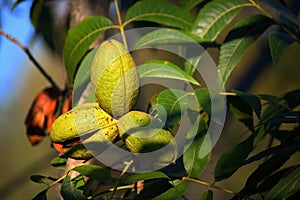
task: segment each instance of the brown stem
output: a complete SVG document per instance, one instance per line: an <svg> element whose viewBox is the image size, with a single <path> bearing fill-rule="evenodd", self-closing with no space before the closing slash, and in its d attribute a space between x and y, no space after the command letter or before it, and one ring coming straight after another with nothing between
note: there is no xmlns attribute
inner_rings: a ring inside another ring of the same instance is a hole
<svg viewBox="0 0 300 200"><path fill-rule="evenodd" d="M30 61L32 61L32 62L39 71L51 84L54 88L60 91L59 87L56 84L52 79L45 71L42 67L36 60L32 55L28 48L26 47L16 39L13 37L9 35L1 29L0 30L0 34L4 36L11 41L21 48L27 55L28 56Z"/></svg>

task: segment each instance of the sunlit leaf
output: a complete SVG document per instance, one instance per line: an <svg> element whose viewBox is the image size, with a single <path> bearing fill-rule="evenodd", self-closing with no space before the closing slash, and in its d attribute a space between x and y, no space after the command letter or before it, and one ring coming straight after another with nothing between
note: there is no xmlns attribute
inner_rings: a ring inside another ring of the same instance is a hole
<svg viewBox="0 0 300 200"><path fill-rule="evenodd" d="M71 180L71 177L68 175L63 181L61 185L61 194L64 199L72 199L81 200L85 200L86 198L74 185Z"/></svg>
<svg viewBox="0 0 300 200"><path fill-rule="evenodd" d="M277 65L279 61L282 54L287 47L294 42L296 41L288 35L283 33L275 32L273 32L269 34L269 44L272 58L274 66L275 65Z"/></svg>
<svg viewBox="0 0 300 200"><path fill-rule="evenodd" d="M174 29L169 29L166 28L162 29L156 30L147 34L142 37L135 43L134 48L134 49L138 49L144 47L152 47L157 45L168 44L179 44L196 43L196 41L184 33Z"/></svg>
<svg viewBox="0 0 300 200"><path fill-rule="evenodd" d="M134 21L148 21L166 25L168 26L180 28L188 31L191 27L194 19L192 15L188 12L178 7L171 3L164 0L143 0L139 1L129 8L126 14L124 25Z"/></svg>
<svg viewBox="0 0 300 200"><path fill-rule="evenodd" d="M140 79L141 78L150 78L148 77L157 78L167 78L180 80L188 82L198 86L200 85L191 75L186 72L176 65L168 61L158 60L153 60L155 61L150 61L144 64L140 65L138 69Z"/></svg>
<svg viewBox="0 0 300 200"><path fill-rule="evenodd" d="M79 62L83 57L86 53L92 43L104 32L112 27L112 23L109 19L102 16L93 16L85 19L80 23L69 30L65 43L64 52L64 61L67 72L68 78L70 83L73 83L74 76Z"/></svg>
<svg viewBox="0 0 300 200"><path fill-rule="evenodd" d="M122 178L122 182L127 183L127 184L136 182L142 180L147 180L159 178L169 179L169 177L165 174L163 172L157 171L151 171L153 172L138 173L132 174L123 179Z"/></svg>
<svg viewBox="0 0 300 200"><path fill-rule="evenodd" d="M215 40L218 36L228 24L232 21L242 8L251 5L248 1L244 0L225 1L223 0L216 0L208 3L201 9L195 21L192 29L192 33L200 37L211 41Z"/></svg>
<svg viewBox="0 0 300 200"><path fill-rule="evenodd" d="M241 20L235 25L234 29L230 31L225 40L223 45L221 46L219 62L218 69L223 82L226 83L229 76L232 71L237 65L249 46L273 23L270 19L262 15L254 15L245 18Z"/></svg>
<svg viewBox="0 0 300 200"><path fill-rule="evenodd" d="M66 169L66 163L68 158L65 156L58 156L54 158L50 161L50 164L54 167L61 169Z"/></svg>

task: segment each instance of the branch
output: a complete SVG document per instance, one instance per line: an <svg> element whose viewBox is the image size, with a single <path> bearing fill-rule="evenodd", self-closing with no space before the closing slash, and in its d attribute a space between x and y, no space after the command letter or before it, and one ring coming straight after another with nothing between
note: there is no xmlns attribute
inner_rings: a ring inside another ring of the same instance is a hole
<svg viewBox="0 0 300 200"><path fill-rule="evenodd" d="M60 91L59 87L56 84L52 79L45 71L42 67L36 60L32 55L28 48L26 47L16 39L9 35L1 29L0 30L0 34L4 36L9 40L14 43L18 46L26 53L29 58L29 59L39 71L51 84L53 87L59 91Z"/></svg>

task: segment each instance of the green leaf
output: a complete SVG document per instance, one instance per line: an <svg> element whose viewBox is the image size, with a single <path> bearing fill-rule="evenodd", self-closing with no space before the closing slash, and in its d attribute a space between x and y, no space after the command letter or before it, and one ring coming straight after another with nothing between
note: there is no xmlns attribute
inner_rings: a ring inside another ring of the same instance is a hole
<svg viewBox="0 0 300 200"><path fill-rule="evenodd" d="M78 64L83 57L86 53L90 46L99 36L101 34L107 30L112 28L112 22L107 18L100 16L93 16L85 19L80 23L69 30L65 43L64 52L64 61L67 72L68 78L70 83L73 83L74 76L77 68Z"/></svg>
<svg viewBox="0 0 300 200"><path fill-rule="evenodd" d="M81 165L71 169L78 172L83 175L88 177L94 180L97 180L102 182L107 181L112 181L114 180L111 176L108 170L100 166L96 165Z"/></svg>
<svg viewBox="0 0 300 200"><path fill-rule="evenodd" d="M179 0L180 4L184 9L188 11L195 7L197 5L203 2L205 0Z"/></svg>
<svg viewBox="0 0 300 200"><path fill-rule="evenodd" d="M199 200L213 200L213 192L210 190L208 190L202 194L198 199Z"/></svg>
<svg viewBox="0 0 300 200"><path fill-rule="evenodd" d="M144 47L152 47L157 45L168 44L180 44L184 43L184 44L188 43L192 43L196 44L196 41L187 35L182 32L178 31L179 30L171 29L164 28L162 29L156 30L145 35L138 40L135 44L133 48L136 49L138 49Z"/></svg>
<svg viewBox="0 0 300 200"><path fill-rule="evenodd" d="M270 191L265 198L265 200L281 199L285 199L286 196L300 179L300 167L298 167L294 169L278 182Z"/></svg>
<svg viewBox="0 0 300 200"><path fill-rule="evenodd" d="M27 1L25 0L15 0L12 6L11 7L11 12L15 11L14 10L17 6L18 5L22 2Z"/></svg>
<svg viewBox="0 0 300 200"><path fill-rule="evenodd" d="M131 174L125 178L121 180L123 181L121 182L128 184L136 182L142 180L147 180L161 178L165 179L169 179L169 177L165 174L163 172L157 171L153 171L151 172L141 173Z"/></svg>
<svg viewBox="0 0 300 200"><path fill-rule="evenodd" d="M171 3L164 0L143 0L139 1L129 8L126 14L124 24L126 25L134 21L148 21L157 23L186 30L189 30L191 27L194 19L192 15L188 12L178 7Z"/></svg>
<svg viewBox="0 0 300 200"><path fill-rule="evenodd" d="M189 100L190 97L191 99L192 93L188 93L182 90L176 89L169 89L163 91L158 95L156 103L160 106L154 105L153 105L155 110L156 108L158 113L159 118L164 119L166 119L166 124L165 122L166 127L171 127L179 122L181 119L182 114L186 111Z"/></svg>
<svg viewBox="0 0 300 200"><path fill-rule="evenodd" d="M78 103L82 95L88 86L90 82L91 78L90 77L90 72L94 57L97 51L97 49L94 49L86 55L80 65L75 77L74 81L73 92L74 95L72 101L73 101L73 105L78 105ZM94 103L95 98L93 98L92 100ZM86 98L85 102L88 102ZM92 93L91 91L90 94Z"/></svg>
<svg viewBox="0 0 300 200"><path fill-rule="evenodd" d="M201 55L193 57L187 59L184 64L184 68L187 73L191 75L193 75L200 61L201 57Z"/></svg>
<svg viewBox="0 0 300 200"><path fill-rule="evenodd" d="M200 85L194 78L179 67L176 65L168 61L158 60L153 60L155 61L150 61L145 63L145 64L140 65L138 69L140 79L141 78L147 78L151 77L158 78L167 78L180 80L192 83L193 84L198 86Z"/></svg>
<svg viewBox="0 0 300 200"><path fill-rule="evenodd" d="M274 154L263 163L257 167L255 171L249 176L246 182L245 186L238 194L238 196L246 196L252 192L258 185L261 182L267 177L275 171L279 169L282 165L286 163L293 154L297 151L298 147L296 148L295 149L293 145L292 148L288 148L282 149L282 151L274 153Z"/></svg>
<svg viewBox="0 0 300 200"><path fill-rule="evenodd" d="M48 177L41 175L32 175L31 177L30 175L30 180L36 183L42 184L46 184L46 179L47 181Z"/></svg>
<svg viewBox="0 0 300 200"><path fill-rule="evenodd" d="M68 199L81 200L85 200L86 198L74 185L71 180L71 177L68 175L63 181L61 185L61 194L64 199Z"/></svg>
<svg viewBox="0 0 300 200"><path fill-rule="evenodd" d="M260 118L261 110L262 106L260 100L258 96L252 94L241 92L242 91L233 90L233 92L234 92L241 98L250 105L256 114L258 118Z"/></svg>
<svg viewBox="0 0 300 200"><path fill-rule="evenodd" d="M50 161L50 164L54 167L58 168L59 169L66 169L66 164L68 157L64 156L58 156L54 158Z"/></svg>
<svg viewBox="0 0 300 200"><path fill-rule="evenodd" d="M176 180L174 182L173 180L174 187L171 188L167 191L156 197L152 199L155 200L159 200L174 199L178 199L180 197L187 191L188 187L188 183L186 181Z"/></svg>
<svg viewBox="0 0 300 200"><path fill-rule="evenodd" d="M288 35L283 33L275 32L273 32L269 34L269 43L273 64L276 65L278 64L281 56L284 51L288 46L294 42L296 41Z"/></svg>
<svg viewBox="0 0 300 200"><path fill-rule="evenodd" d="M288 8L281 3L282 2L271 0L256 0L257 3L260 4L261 7L268 10L268 13L271 13L273 19L274 19L280 24L284 25L286 28L294 33L299 36L299 33L300 21L294 13Z"/></svg>
<svg viewBox="0 0 300 200"><path fill-rule="evenodd" d="M144 189L133 199L135 200L139 200L152 199L157 196L167 191L173 187L173 185L166 179L162 179L164 180L159 180L149 184L145 185Z"/></svg>
<svg viewBox="0 0 300 200"><path fill-rule="evenodd" d="M48 189L46 189L40 192L33 198L31 199L34 200L47 200L47 193Z"/></svg>
<svg viewBox="0 0 300 200"><path fill-rule="evenodd" d="M253 120L253 111L250 105L241 98L242 97L236 96L229 96L228 94L227 98L227 102L229 106L229 108L234 117L244 124L246 126L252 131L254 131Z"/></svg>
<svg viewBox="0 0 300 200"><path fill-rule="evenodd" d="M243 7L252 5L245 0L223 1L225 0L216 0L208 3L201 9L196 19L192 28L192 33L202 38L204 38L210 41L214 41L223 30L235 17Z"/></svg>
<svg viewBox="0 0 300 200"><path fill-rule="evenodd" d="M38 26L38 24L39 18L42 12L44 4L44 0L34 0L30 10L30 16L31 22L35 28L36 30Z"/></svg>
<svg viewBox="0 0 300 200"><path fill-rule="evenodd" d="M220 181L228 178L234 173L241 167L251 151L252 151L253 147L254 135L250 135L247 139L240 143L235 146L228 151L224 152L219 159L214 170L214 177L216 181Z"/></svg>
<svg viewBox="0 0 300 200"><path fill-rule="evenodd" d="M186 170L189 177L198 177L200 174L204 169L210 158L211 144L210 138L208 134L204 134L207 132L207 125L203 118L199 115L196 121L192 127L187 134L186 141L193 139L194 140L188 143L187 143L185 147L184 146L183 161L185 169Z"/></svg>
<svg viewBox="0 0 300 200"><path fill-rule="evenodd" d="M221 47L220 54L218 69L223 83L227 83L226 82L231 72L238 63L246 51L249 46L264 32L273 22L268 18L262 15L254 15L241 20L235 25L234 29L230 31L226 38L224 43Z"/></svg>
<svg viewBox="0 0 300 200"><path fill-rule="evenodd" d="M205 88L200 88L202 89L198 89L194 91L195 97L203 110L210 116L211 116L211 103L210 92L213 92Z"/></svg>

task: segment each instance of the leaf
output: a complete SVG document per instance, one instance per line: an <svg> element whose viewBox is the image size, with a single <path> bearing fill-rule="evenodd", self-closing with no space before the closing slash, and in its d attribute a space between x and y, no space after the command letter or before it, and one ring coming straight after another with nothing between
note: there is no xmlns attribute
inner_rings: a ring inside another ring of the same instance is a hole
<svg viewBox="0 0 300 200"><path fill-rule="evenodd" d="M139 1L129 8L126 14L125 19L124 26L134 21L148 21L157 23L173 27L176 27L185 30L189 30L191 27L194 19L192 15L188 12L176 6L175 5L164 0L153 0L151 1L146 0Z"/></svg>
<svg viewBox="0 0 300 200"><path fill-rule="evenodd" d="M140 79L141 78L147 78L151 77L160 78L167 78L180 80L192 83L193 84L198 86L200 85L194 78L179 67L172 63L168 61L158 60L153 60L155 61L150 61L145 63L145 64L140 65L138 69Z"/></svg>
<svg viewBox="0 0 300 200"><path fill-rule="evenodd" d="M94 180L97 180L103 182L108 181L112 181L114 180L111 176L108 170L100 166L96 165L81 165L71 169L78 172L83 175L88 177Z"/></svg>
<svg viewBox="0 0 300 200"><path fill-rule="evenodd" d="M71 177L68 175L63 181L61 185L61 194L64 199L68 199L81 200L85 200L86 198L74 185L71 180Z"/></svg>
<svg viewBox="0 0 300 200"><path fill-rule="evenodd" d="M238 22L233 29L229 33L226 38L224 43L221 47L220 54L218 69L223 83L227 83L226 82L231 72L236 66L247 49L273 22L270 19L262 15L253 15L255 16L250 16L243 19Z"/></svg>
<svg viewBox="0 0 300 200"><path fill-rule="evenodd" d="M28 0L15 0L12 6L11 7L11 12L13 12L16 7L22 2L26 1Z"/></svg>
<svg viewBox="0 0 300 200"><path fill-rule="evenodd" d="M90 76L91 67L93 62L94 57L97 51L97 48L95 48L85 56L79 67L74 80L73 93L74 95L72 100L73 102L73 106L79 105L78 104L78 103L84 92L89 84L91 79ZM92 98L93 102L94 102L95 98ZM85 102L89 102L87 100L87 98ZM92 93L91 91L90 94Z"/></svg>
<svg viewBox="0 0 300 200"><path fill-rule="evenodd" d="M48 178L46 176L40 175L32 175L31 177L30 175L30 180L36 183L43 184L47 182L45 182Z"/></svg>
<svg viewBox="0 0 300 200"><path fill-rule="evenodd" d="M200 174L204 169L209 160L210 156L211 146L211 142L208 134L204 134L207 132L207 125L203 118L199 115L196 121L192 127L187 134L186 140L186 144L184 148L183 159L185 170L186 170L189 177L198 177ZM194 140L189 142L188 141L192 139Z"/></svg>
<svg viewBox="0 0 300 200"><path fill-rule="evenodd" d="M239 192L237 196L246 196L258 186L258 184L275 171L279 169L279 168L288 161L292 154L294 154L297 150L297 148L291 147L293 148L288 148L282 149L282 151L274 153L272 156L263 163L257 167L255 171L249 176L247 180L244 188Z"/></svg>
<svg viewBox="0 0 300 200"><path fill-rule="evenodd" d="M141 37L135 44L133 48L134 49L138 49L144 47L152 47L157 45L168 44L180 44L185 43L183 44L190 43L196 44L196 41L194 40L190 37L182 32L178 31L179 30L173 29L164 28L162 29L156 30L149 33Z"/></svg>
<svg viewBox="0 0 300 200"><path fill-rule="evenodd" d="M121 180L123 181L121 182L128 184L136 182L142 180L146 180L162 178L165 179L169 179L169 177L165 174L163 172L157 171L153 171L151 172L141 173L131 174L125 178Z"/></svg>
<svg viewBox="0 0 300 200"><path fill-rule="evenodd" d="M205 0L179 0L180 4L184 9L188 11L195 7L197 5L203 2Z"/></svg>
<svg viewBox="0 0 300 200"><path fill-rule="evenodd" d="M65 43L64 52L64 61L67 72L69 83L73 83L74 76L79 62L86 53L90 46L99 36L101 34L107 30L112 28L112 23L109 19L102 16L92 16L85 19L80 23L70 29L67 35Z"/></svg>
<svg viewBox="0 0 300 200"><path fill-rule="evenodd" d="M31 22L35 28L36 29L38 28L38 24L39 18L42 12L44 4L44 0L34 0L30 10L30 16Z"/></svg>
<svg viewBox="0 0 300 200"><path fill-rule="evenodd" d="M159 95L158 95L156 103L159 105L153 105L156 110L157 108L158 116L158 117L164 121L165 118L166 122L166 124L165 122L166 127L171 127L179 122L183 113L186 111L188 102L191 97L192 93L188 93L182 90L176 89L170 89L162 91Z"/></svg>
<svg viewBox="0 0 300 200"><path fill-rule="evenodd" d="M54 167L58 168L59 169L66 169L66 163L68 158L65 156L58 156L54 158L50 161L50 164Z"/></svg>
<svg viewBox="0 0 300 200"><path fill-rule="evenodd" d="M157 200L174 199L178 199L180 197L187 191L188 187L188 183L186 181L176 180L174 182L174 187L171 188L165 192L154 198L153 199L153 200Z"/></svg>
<svg viewBox="0 0 300 200"><path fill-rule="evenodd" d="M215 181L220 181L228 178L234 173L241 167L251 151L252 151L253 147L254 135L250 135L247 139L240 143L234 146L234 147L227 151L222 154L217 162L216 166L214 170L214 175Z"/></svg>
<svg viewBox="0 0 300 200"><path fill-rule="evenodd" d="M260 118L261 110L262 106L260 100L258 96L252 94L241 92L242 91L233 90L233 92L234 92L241 98L246 102L249 104L256 114L258 118Z"/></svg>
<svg viewBox="0 0 300 200"><path fill-rule="evenodd" d="M250 6L252 5L245 0L223 1L225 0L216 0L208 3L201 9L193 25L192 29L192 33L202 38L204 38L210 41L214 41L223 30L235 17L243 7Z"/></svg>
<svg viewBox="0 0 300 200"><path fill-rule="evenodd" d="M48 189L46 189L40 192L33 198L31 199L34 200L47 200L47 193Z"/></svg>
<svg viewBox="0 0 300 200"><path fill-rule="evenodd" d="M205 88L200 88L202 89L198 89L194 91L195 97L203 110L210 116L211 116L211 103L210 92L213 92Z"/></svg>
<svg viewBox="0 0 300 200"><path fill-rule="evenodd" d="M184 64L184 69L188 74L193 75L200 61L201 57L201 55L193 57L187 59Z"/></svg>
<svg viewBox="0 0 300 200"><path fill-rule="evenodd" d="M253 120L253 111L250 105L241 98L238 96L229 96L228 94L227 98L227 102L229 106L229 108L234 117L244 124L246 126L252 131L254 131Z"/></svg>
<svg viewBox="0 0 300 200"><path fill-rule="evenodd" d="M162 180L159 180L152 183L147 184L144 188L134 199L135 200L153 199L155 197L167 191L174 186L167 180L165 179Z"/></svg>
<svg viewBox="0 0 300 200"><path fill-rule="evenodd" d="M210 190L208 190L202 194L198 199L199 200L213 200L213 192Z"/></svg>
<svg viewBox="0 0 300 200"><path fill-rule="evenodd" d="M273 62L274 65L277 65L279 62L281 56L284 51L288 46L294 42L296 41L288 35L283 33L275 32L273 32L269 34L269 45Z"/></svg>
<svg viewBox="0 0 300 200"><path fill-rule="evenodd" d="M283 24L287 29L291 31L297 35L299 35L299 31L300 21L294 13L288 8L281 3L282 2L271 0L257 0L256 2L262 7L264 8L265 7L272 16L270 16L278 22L278 24Z"/></svg>
<svg viewBox="0 0 300 200"><path fill-rule="evenodd" d="M294 169L278 182L270 191L265 198L265 200L281 199L285 199L286 196L300 179L300 168L298 165L298 167Z"/></svg>

